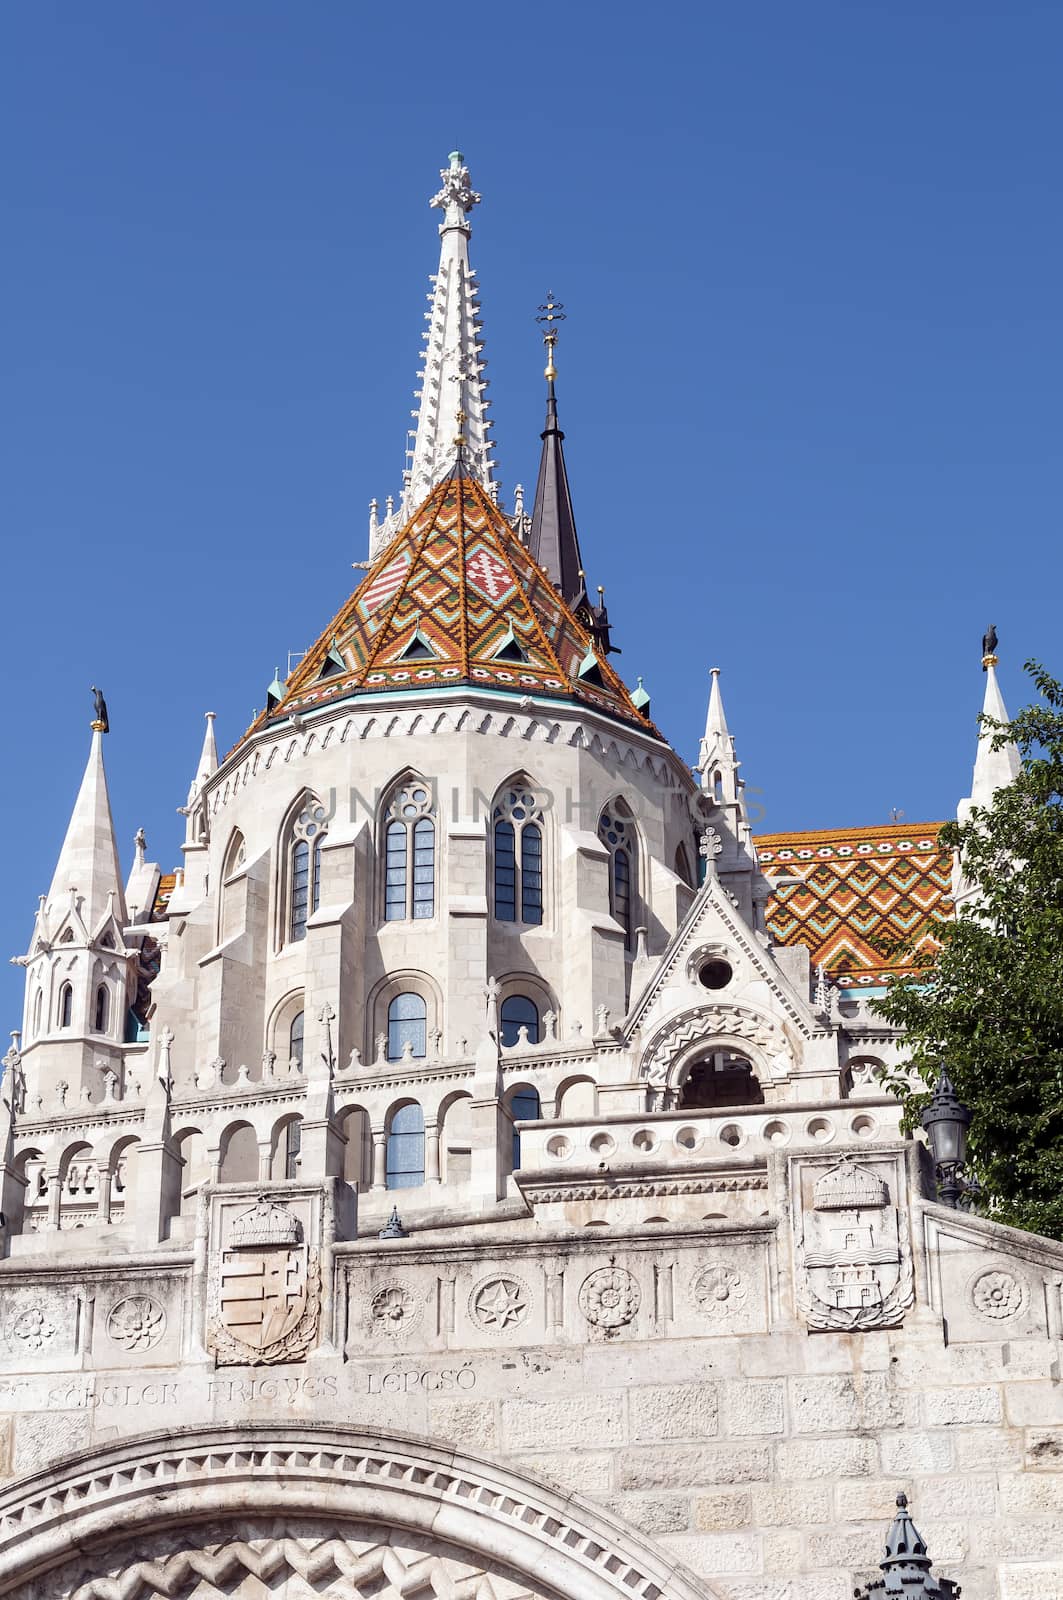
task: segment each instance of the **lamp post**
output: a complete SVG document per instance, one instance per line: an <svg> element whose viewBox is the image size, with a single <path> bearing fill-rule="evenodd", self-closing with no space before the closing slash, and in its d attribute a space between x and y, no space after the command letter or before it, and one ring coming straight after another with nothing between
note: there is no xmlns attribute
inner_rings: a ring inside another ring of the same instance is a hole
<svg viewBox="0 0 1063 1600"><path fill-rule="evenodd" d="M906 1494L897 1495L897 1514L887 1534L885 1556L880 1566L883 1577L871 1580L864 1588L854 1591L855 1600L960 1600L961 1590L959 1585L951 1579L934 1577L925 1541L915 1528L908 1511Z"/></svg>
<svg viewBox="0 0 1063 1600"><path fill-rule="evenodd" d="M955 1209L968 1186L961 1175L966 1153L967 1133L973 1113L959 1100L943 1065L934 1092L924 1111L921 1122L928 1135L934 1164L939 1199L942 1204Z"/></svg>

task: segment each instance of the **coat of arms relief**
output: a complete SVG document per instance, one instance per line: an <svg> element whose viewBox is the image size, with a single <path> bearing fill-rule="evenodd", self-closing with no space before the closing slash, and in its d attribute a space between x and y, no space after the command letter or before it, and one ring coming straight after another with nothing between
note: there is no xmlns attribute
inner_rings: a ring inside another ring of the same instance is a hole
<svg viewBox="0 0 1063 1600"><path fill-rule="evenodd" d="M912 1254L907 1209L896 1204L902 1185L902 1167L896 1157L866 1165L845 1154L828 1166L797 1159L793 1164L795 1239L795 1283L798 1309L810 1328L820 1330L861 1331L898 1325L914 1298Z"/></svg>
<svg viewBox="0 0 1063 1600"><path fill-rule="evenodd" d="M317 1339L321 1295L319 1251L307 1242L305 1223L289 1205L260 1194L249 1207L246 1202L219 1207L214 1214L220 1233L220 1247L212 1253L207 1320L207 1344L219 1365L258 1365L302 1361Z"/></svg>

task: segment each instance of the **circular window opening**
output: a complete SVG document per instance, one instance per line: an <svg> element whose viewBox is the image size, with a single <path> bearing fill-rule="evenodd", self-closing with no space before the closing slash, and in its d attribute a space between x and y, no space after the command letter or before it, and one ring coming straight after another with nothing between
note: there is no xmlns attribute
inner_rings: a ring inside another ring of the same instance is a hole
<svg viewBox="0 0 1063 1600"><path fill-rule="evenodd" d="M571 1145L568 1139L562 1135L554 1135L547 1143L547 1149L549 1154L556 1159L565 1159L571 1151Z"/></svg>
<svg viewBox="0 0 1063 1600"><path fill-rule="evenodd" d="M635 1133L632 1140L633 1146L642 1153L649 1153L656 1149L658 1142L657 1138L651 1131L643 1129Z"/></svg>
<svg viewBox="0 0 1063 1600"><path fill-rule="evenodd" d="M700 967L698 973L698 979L702 986L710 990L721 990L729 984L733 976L733 970L730 964L722 958L714 957L704 962Z"/></svg>

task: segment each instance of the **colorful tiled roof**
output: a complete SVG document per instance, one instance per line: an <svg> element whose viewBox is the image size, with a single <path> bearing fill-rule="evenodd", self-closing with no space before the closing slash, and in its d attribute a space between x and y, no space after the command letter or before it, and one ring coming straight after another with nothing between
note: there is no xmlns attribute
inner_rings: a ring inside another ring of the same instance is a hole
<svg viewBox="0 0 1063 1600"><path fill-rule="evenodd" d="M167 914L170 899L176 886L177 873L161 874L157 887L152 909L151 920L162 920Z"/></svg>
<svg viewBox="0 0 1063 1600"><path fill-rule="evenodd" d="M844 987L880 985L888 975L912 969L910 959L888 957L881 948L882 942L914 939L917 950L935 946L934 924L952 916L952 853L937 842L941 823L904 823L884 827L781 833L761 836L755 841L761 867L769 880L794 877L800 882L774 884L767 908L767 927L777 946L807 945L813 967L821 965Z"/></svg>
<svg viewBox="0 0 1063 1600"><path fill-rule="evenodd" d="M595 653L590 637L479 482L456 469L438 486L370 568L361 584L294 672L281 699L257 724L353 694L461 685L508 690L576 700L655 732L608 661Z"/></svg>

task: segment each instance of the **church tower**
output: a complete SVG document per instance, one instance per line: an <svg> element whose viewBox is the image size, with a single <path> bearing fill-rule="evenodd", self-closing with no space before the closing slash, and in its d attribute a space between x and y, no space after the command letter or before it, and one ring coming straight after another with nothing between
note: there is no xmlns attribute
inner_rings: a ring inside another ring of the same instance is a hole
<svg viewBox="0 0 1063 1600"><path fill-rule="evenodd" d="M401 494L371 519L369 556L354 592L322 604L322 631L228 748L208 711L184 804L183 865L163 877L141 834L123 887L104 767L107 715L100 696L84 778L26 956L26 1006L0 1085L0 1593L77 1600L115 1595L466 1596L480 1600L827 1600L852 1593L880 1551L876 1518L908 1478L943 1516L949 1551L978 1552L977 1594L998 1600L993 1565L1052 1583L1060 1521L1044 1514L1053 1440L1021 1424L1050 1415L1063 1322L1063 1247L937 1203L930 1166L881 1077L903 1063L903 1041L872 1012L853 935L925 920L949 883L935 823L754 838L717 668L693 767L618 671L602 589L588 593L555 392L559 302L545 302L546 416L533 509L503 512L487 414L483 326L468 251L477 193L457 152L431 204L442 213L413 443ZM984 805L1014 766L982 738L971 800ZM884 1567L911 1556L920 1584L931 1566L921 1536L899 1515ZM986 710L1004 715L989 660Z"/></svg>

